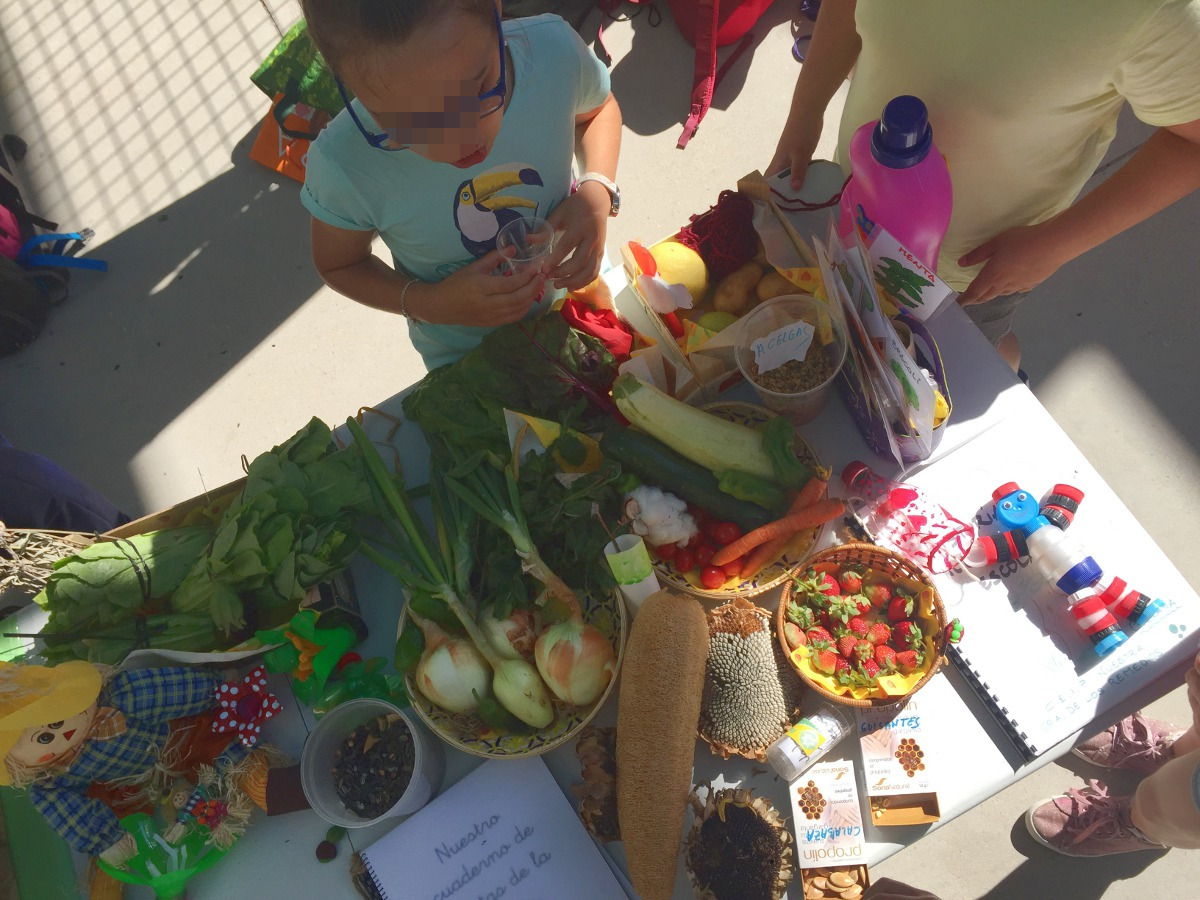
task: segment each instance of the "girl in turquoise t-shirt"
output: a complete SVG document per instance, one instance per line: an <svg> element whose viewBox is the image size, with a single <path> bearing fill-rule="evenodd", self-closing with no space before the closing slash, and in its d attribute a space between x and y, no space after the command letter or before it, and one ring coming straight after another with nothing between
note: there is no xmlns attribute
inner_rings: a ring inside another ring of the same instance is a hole
<svg viewBox="0 0 1200 900"><path fill-rule="evenodd" d="M610 91L607 71L562 18L547 15L501 22L500 5L492 0L302 0L310 34L352 100L310 147L302 202L312 214L313 259L323 281L339 292L371 307L407 316L411 338L429 369L454 361L476 345L489 329L541 312L562 289L579 289L598 276L608 216L615 214L619 198L614 180L620 139L621 113ZM545 272L505 277L494 239L504 224L522 215L546 218L557 228L555 250ZM370 248L377 233L391 252L393 268L372 255ZM577 152L584 174L572 180L572 162Z"/></svg>

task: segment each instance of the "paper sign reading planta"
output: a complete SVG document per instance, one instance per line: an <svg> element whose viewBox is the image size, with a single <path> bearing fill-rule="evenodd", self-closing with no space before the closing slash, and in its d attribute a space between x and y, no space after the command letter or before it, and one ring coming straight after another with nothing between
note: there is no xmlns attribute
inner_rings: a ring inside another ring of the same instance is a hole
<svg viewBox="0 0 1200 900"><path fill-rule="evenodd" d="M878 228L878 235L869 248L869 254L875 280L882 292L896 305L921 321L927 321L944 301L954 293L951 288L884 229Z"/></svg>
<svg viewBox="0 0 1200 900"><path fill-rule="evenodd" d="M758 372L762 373L775 369L792 360L804 361L815 332L814 326L803 320L799 320L769 333L754 341L752 347Z"/></svg>

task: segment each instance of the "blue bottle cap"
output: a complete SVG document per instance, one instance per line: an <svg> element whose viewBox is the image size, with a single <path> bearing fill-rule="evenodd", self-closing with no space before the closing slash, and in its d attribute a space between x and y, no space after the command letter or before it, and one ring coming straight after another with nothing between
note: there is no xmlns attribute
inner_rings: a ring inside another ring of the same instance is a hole
<svg viewBox="0 0 1200 900"><path fill-rule="evenodd" d="M1104 656L1111 652L1126 641L1126 635L1122 632L1118 631L1105 637L1101 641L1094 645L1094 650L1097 655Z"/></svg>
<svg viewBox="0 0 1200 900"><path fill-rule="evenodd" d="M889 168L901 169L915 166L925 159L932 147L932 129L928 122L928 111L923 101L912 95L902 95L889 101L872 135L871 152L876 161Z"/></svg>
<svg viewBox="0 0 1200 900"><path fill-rule="evenodd" d="M1165 605L1161 599L1155 599L1148 603L1136 620L1135 625L1141 626L1164 609Z"/></svg>
<svg viewBox="0 0 1200 900"><path fill-rule="evenodd" d="M1096 561L1088 555L1073 566L1059 578L1055 585L1057 589L1068 596L1076 593L1096 583L1103 576L1103 571Z"/></svg>

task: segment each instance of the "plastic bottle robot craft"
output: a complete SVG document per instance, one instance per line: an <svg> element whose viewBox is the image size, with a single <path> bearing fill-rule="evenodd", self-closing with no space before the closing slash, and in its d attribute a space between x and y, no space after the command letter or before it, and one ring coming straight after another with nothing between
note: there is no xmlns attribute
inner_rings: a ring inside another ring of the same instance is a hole
<svg viewBox="0 0 1200 900"><path fill-rule="evenodd" d="M978 538L964 561L968 567L978 568L1028 556L1039 574L1057 591L1068 596L1069 609L1078 627L1088 636L1096 653L1102 657L1126 641L1119 619L1140 627L1163 608L1162 601L1150 598L1115 576L1106 579L1100 565L1066 533L1084 493L1069 485L1056 484L1041 509L1032 495L1010 482L993 491L997 519L1006 530L1002 534Z"/></svg>

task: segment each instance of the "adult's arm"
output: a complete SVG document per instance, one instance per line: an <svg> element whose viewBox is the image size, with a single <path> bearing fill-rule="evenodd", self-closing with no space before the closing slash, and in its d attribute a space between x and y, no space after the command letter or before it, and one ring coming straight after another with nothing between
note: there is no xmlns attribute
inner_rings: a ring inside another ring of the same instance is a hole
<svg viewBox="0 0 1200 900"><path fill-rule="evenodd" d="M1060 214L1036 225L1019 227L1003 232L961 258L962 267L987 262L958 300L965 305L985 302L995 297L1028 290L1048 279L1059 267L1139 223L1200 188L1200 118L1184 124L1160 128L1117 172Z"/></svg>
<svg viewBox="0 0 1200 900"><path fill-rule="evenodd" d="M788 117L774 155L767 169L768 177L790 167L793 187L798 188L802 185L807 167L820 137L826 109L833 96L849 74L859 54L862 43L855 26L856 0L828 0L821 4L807 53L796 82Z"/></svg>

